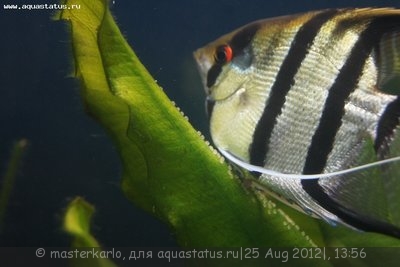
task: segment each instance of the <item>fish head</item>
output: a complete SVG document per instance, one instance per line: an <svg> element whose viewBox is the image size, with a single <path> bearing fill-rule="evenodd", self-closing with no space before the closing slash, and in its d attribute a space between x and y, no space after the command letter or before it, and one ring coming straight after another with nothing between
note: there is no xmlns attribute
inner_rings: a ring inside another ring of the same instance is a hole
<svg viewBox="0 0 400 267"><path fill-rule="evenodd" d="M248 79L248 69L251 67L253 58L251 41L259 27L258 23L254 23L242 28L236 30L223 36L199 49L194 52L194 57L208 98L213 101L219 101L224 100L234 95L237 91L241 89L243 85Z"/></svg>
<svg viewBox="0 0 400 267"><path fill-rule="evenodd" d="M234 129L244 129L248 133L239 136L246 136L250 134L250 130L237 126L244 120L245 114L252 110L247 107L252 104L249 100L249 89L252 87L255 80L250 78L255 70L252 66L253 59L254 59L251 40L258 28L258 24L252 24L227 34L195 51L194 56L204 87L206 95L206 105L207 113L210 119L210 130L214 143L219 147L228 148L241 158L246 158L245 144L237 140Z"/></svg>
<svg viewBox="0 0 400 267"><path fill-rule="evenodd" d="M216 101L223 101L232 96L242 87L246 79L246 74L237 67L232 59L234 55L228 42L223 39L222 40L218 40L204 47L197 50L194 54L198 68L204 87L207 98L208 105L210 105ZM208 111L210 112L210 107L208 107Z"/></svg>

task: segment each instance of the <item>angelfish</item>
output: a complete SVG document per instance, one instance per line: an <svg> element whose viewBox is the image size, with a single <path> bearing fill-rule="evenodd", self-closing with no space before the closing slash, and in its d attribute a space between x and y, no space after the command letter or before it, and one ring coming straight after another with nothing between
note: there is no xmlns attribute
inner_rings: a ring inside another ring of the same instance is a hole
<svg viewBox="0 0 400 267"><path fill-rule="evenodd" d="M400 10L388 8L330 9L255 21L219 38L193 53L205 88L210 131L214 145L231 163L250 172L258 182L276 197L310 215L323 219L333 225L339 223L359 230L376 232L400 238L400 139L399 135L400 101Z"/></svg>

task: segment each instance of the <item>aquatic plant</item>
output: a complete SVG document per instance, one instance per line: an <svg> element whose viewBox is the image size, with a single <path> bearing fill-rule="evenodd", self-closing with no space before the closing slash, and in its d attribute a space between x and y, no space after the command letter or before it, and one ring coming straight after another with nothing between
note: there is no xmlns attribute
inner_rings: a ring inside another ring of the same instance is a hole
<svg viewBox="0 0 400 267"><path fill-rule="evenodd" d="M17 174L28 145L28 139L21 139L14 143L11 153L9 161L7 165L7 168L4 175L1 180L0 195L0 235L3 231L5 217L10 196L13 190Z"/></svg>

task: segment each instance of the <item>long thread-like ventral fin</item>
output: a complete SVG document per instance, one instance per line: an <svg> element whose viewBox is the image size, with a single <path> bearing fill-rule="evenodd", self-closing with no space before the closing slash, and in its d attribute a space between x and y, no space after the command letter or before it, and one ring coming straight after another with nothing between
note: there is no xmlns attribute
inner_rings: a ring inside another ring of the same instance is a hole
<svg viewBox="0 0 400 267"><path fill-rule="evenodd" d="M347 174L354 172L359 171L378 166L391 163L400 161L400 156L390 158L350 168L334 172L317 174L295 174L283 173L276 171L253 165L245 162L237 158L228 152L222 149L218 149L222 155L235 164L251 172L257 172L263 174L274 176L279 178L290 179L297 179L301 180L306 179L314 179L327 178Z"/></svg>

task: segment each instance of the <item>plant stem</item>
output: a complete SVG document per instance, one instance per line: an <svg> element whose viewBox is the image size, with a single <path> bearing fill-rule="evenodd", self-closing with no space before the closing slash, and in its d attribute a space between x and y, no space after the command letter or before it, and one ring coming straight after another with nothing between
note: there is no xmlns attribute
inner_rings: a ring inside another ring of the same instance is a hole
<svg viewBox="0 0 400 267"><path fill-rule="evenodd" d="M12 149L10 159L4 176L2 180L2 186L0 189L0 233L2 233L4 225L4 220L11 192L12 192L15 181L16 175L22 161L22 158L28 144L28 139L21 139L15 143Z"/></svg>

